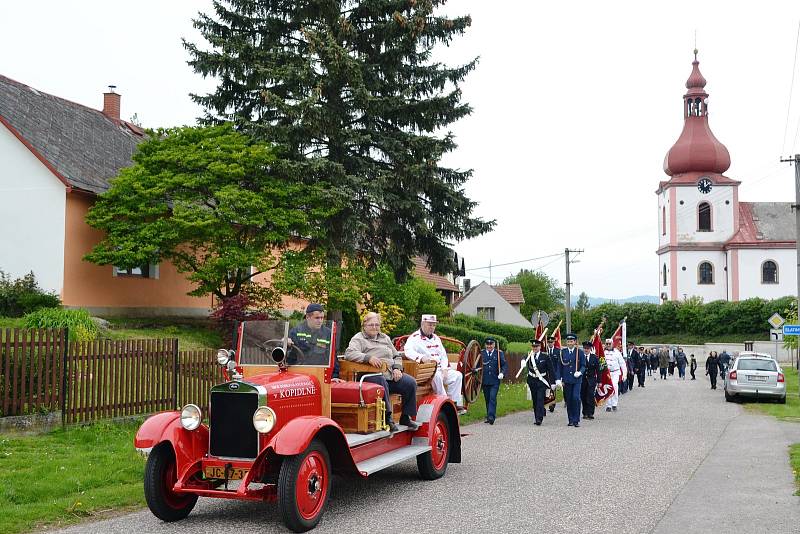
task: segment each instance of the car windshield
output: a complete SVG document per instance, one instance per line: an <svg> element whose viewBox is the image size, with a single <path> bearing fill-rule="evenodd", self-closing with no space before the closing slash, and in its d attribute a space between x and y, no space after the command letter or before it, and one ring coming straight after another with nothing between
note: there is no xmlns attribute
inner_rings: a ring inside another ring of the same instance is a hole
<svg viewBox="0 0 800 534"><path fill-rule="evenodd" d="M777 371L777 366L773 360L759 359L741 358L738 364L738 370L743 371L770 371L774 372Z"/></svg>
<svg viewBox="0 0 800 534"><path fill-rule="evenodd" d="M335 339L335 325L331 321L304 319L299 321L270 320L262 321L245 321L240 326L240 335L238 347L240 366L263 365L278 366L272 358L273 349L282 348L286 355L285 361L289 365L328 367L331 361L331 354Z"/></svg>

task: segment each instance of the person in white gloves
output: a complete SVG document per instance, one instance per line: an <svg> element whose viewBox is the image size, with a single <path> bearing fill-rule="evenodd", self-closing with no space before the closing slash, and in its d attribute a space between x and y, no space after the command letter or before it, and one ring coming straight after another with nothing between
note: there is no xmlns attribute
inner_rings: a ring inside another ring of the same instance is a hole
<svg viewBox="0 0 800 534"><path fill-rule="evenodd" d="M485 347L481 352L481 356L483 372L482 388L486 406L486 418L484 422L493 425L496 417L496 400L500 385L508 371L508 366L504 356L504 352L496 347L496 340L490 336L485 339Z"/></svg>
<svg viewBox="0 0 800 534"><path fill-rule="evenodd" d="M530 389L534 412L534 424L538 426L542 424L542 421L545 416L545 398L548 392L554 392L556 387L555 374L553 364L548 352L541 350L541 341L537 339L531 339L531 343L532 349L522 363L525 367L527 371L527 383Z"/></svg>
<svg viewBox="0 0 800 534"><path fill-rule="evenodd" d="M619 390L620 376L623 381L627 379L627 365L623 356L620 351L613 347L613 342L610 338L605 340L605 346L604 350L606 363L611 374L613 385L613 393L609 398L606 407L606 412L617 411L619 396Z"/></svg>
<svg viewBox="0 0 800 534"><path fill-rule="evenodd" d="M577 342L577 337L573 332L566 335L567 348L562 349L558 364L555 369L556 383L563 383L564 398L567 405L568 426L579 427L581 416L581 400L580 396L583 376L586 370L586 357L584 351L576 346Z"/></svg>
<svg viewBox="0 0 800 534"><path fill-rule="evenodd" d="M467 411L462 404L462 387L463 375L456 369L452 369L445 349L440 338L435 333L435 328L438 323L436 315L424 314L421 319L420 329L408 336L404 348L405 358L421 362L435 361L439 365L432 379L432 390L439 395L447 395L456 405L460 415Z"/></svg>

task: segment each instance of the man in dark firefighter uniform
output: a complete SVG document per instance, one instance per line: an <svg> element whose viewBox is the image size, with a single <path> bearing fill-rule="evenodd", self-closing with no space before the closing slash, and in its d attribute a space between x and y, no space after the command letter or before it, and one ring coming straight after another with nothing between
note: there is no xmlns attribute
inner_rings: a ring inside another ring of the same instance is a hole
<svg viewBox="0 0 800 534"><path fill-rule="evenodd" d="M533 338L531 341L532 350L523 362L527 368L527 383L530 388L534 412L534 424L540 426L545 415L545 395L548 390L555 390L555 373L550 355L546 352L541 352L541 341Z"/></svg>
<svg viewBox="0 0 800 534"><path fill-rule="evenodd" d="M324 324L325 314L324 307L318 303L310 303L306 309L305 320L289 331L289 345L296 347L303 353L301 357L296 350L288 348L287 361L289 365L299 364L314 365L327 365L330 353L332 333L330 328ZM338 377L338 361L335 357L334 377Z"/></svg>
<svg viewBox="0 0 800 534"><path fill-rule="evenodd" d="M485 341L485 347L481 352L483 371L483 375L482 388L486 405L487 414L484 422L493 425L496 417L496 400L500 385L505 375L508 371L508 367L503 352L496 347L496 340L488 336Z"/></svg>
<svg viewBox="0 0 800 534"><path fill-rule="evenodd" d="M586 371L583 377L581 392L581 396L584 419L594 419L595 407L595 391L599 376L599 358L594 352L593 343L585 340L582 344L584 352L586 355Z"/></svg>
<svg viewBox="0 0 800 534"><path fill-rule="evenodd" d="M547 351L550 356L554 370L559 363L560 349L555 348L555 336L548 336ZM552 402L549 407L549 411L552 413L554 410L557 402Z"/></svg>
<svg viewBox="0 0 800 534"><path fill-rule="evenodd" d="M579 427L581 412L581 403L580 394L583 381L582 377L586 369L586 359L584 351L577 347L577 336L573 333L566 335L567 347L562 350L559 359L559 364L555 370L557 385L563 384L564 397L567 405L568 419L568 426Z"/></svg>

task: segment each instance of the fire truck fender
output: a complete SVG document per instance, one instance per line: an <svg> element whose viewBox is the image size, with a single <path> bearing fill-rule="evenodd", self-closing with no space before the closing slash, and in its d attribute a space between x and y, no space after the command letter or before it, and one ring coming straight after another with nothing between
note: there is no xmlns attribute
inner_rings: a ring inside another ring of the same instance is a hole
<svg viewBox="0 0 800 534"><path fill-rule="evenodd" d="M334 472L347 472L358 473L345 436L339 425L327 417L315 416L302 416L289 421L273 438L267 448L272 450L280 456L291 456L299 454L306 450L313 440L317 439L325 444Z"/></svg>
<svg viewBox="0 0 800 534"><path fill-rule="evenodd" d="M195 463L207 453L209 439L208 426L201 424L196 430L190 431L183 428L180 421L180 411L169 411L156 414L147 419L138 430L134 440L135 449L146 456L156 447L163 443L169 443L175 453L177 471L182 474L184 469Z"/></svg>
<svg viewBox="0 0 800 534"><path fill-rule="evenodd" d="M428 395L422 399L418 407L418 413L415 421L422 423L428 422L427 427L423 426L416 435L421 437L419 432L423 431L427 428L427 433L425 435L429 441L433 441L433 433L436 422L441 414L444 416L448 423L451 450L449 458L450 463L461 463L461 438L459 421L455 405L448 397L441 395Z"/></svg>

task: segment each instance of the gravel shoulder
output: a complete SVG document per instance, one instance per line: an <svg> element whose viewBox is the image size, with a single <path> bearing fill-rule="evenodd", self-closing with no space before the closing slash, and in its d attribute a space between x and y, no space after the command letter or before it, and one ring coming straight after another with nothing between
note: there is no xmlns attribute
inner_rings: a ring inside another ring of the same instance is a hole
<svg viewBox="0 0 800 534"><path fill-rule="evenodd" d="M449 531L482 532L615 533L621 531L659 533L793 531L800 522L800 498L793 496L795 489L788 458L788 444L800 441L800 424L783 423L766 416L745 413L740 405L724 402L721 390L711 391L706 380L648 379L645 387L622 396L618 413L597 412L595 421L582 421L580 428L567 427L566 413L562 404L536 428L530 411L501 418L492 426L478 423L463 428L463 463L450 465L444 478L431 482L419 480L414 460L394 467L363 480L336 478L328 508L315 533L393 532L438 533ZM65 529L63 533L207 533L241 529L263 532L285 532L274 506L202 498L190 516L179 523L164 524L145 511Z"/></svg>

